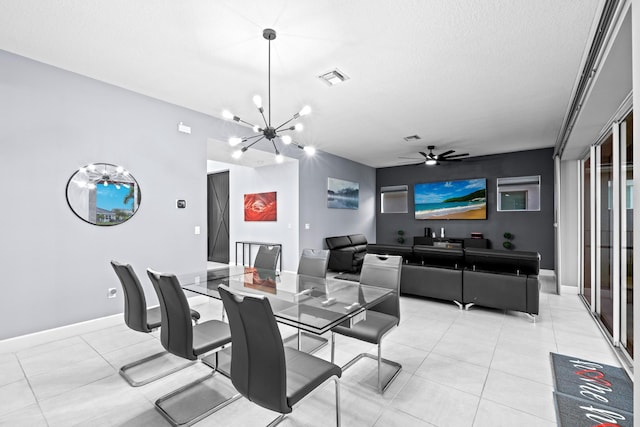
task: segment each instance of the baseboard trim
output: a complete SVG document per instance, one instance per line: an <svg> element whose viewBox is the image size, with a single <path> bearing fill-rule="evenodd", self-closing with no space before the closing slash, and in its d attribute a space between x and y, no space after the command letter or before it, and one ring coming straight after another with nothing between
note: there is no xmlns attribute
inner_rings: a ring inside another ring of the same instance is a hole
<svg viewBox="0 0 640 427"><path fill-rule="evenodd" d="M123 313L116 314L103 317L45 330L6 339L0 341L0 354L6 353L17 352L36 346L82 334L88 333L102 329L123 324ZM190 305L196 305L205 303L211 301L211 298L200 295L188 298Z"/></svg>

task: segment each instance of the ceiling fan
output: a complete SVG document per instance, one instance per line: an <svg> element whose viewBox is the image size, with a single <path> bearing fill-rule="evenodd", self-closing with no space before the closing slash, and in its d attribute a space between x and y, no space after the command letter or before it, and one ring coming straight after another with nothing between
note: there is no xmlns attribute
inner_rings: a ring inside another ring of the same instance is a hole
<svg viewBox="0 0 640 427"><path fill-rule="evenodd" d="M426 164L427 166L431 166L438 165L442 162L447 161L461 161L463 157L469 156L469 153L457 154L453 154L456 150L449 150L444 152L440 154L434 154L433 151L436 147L434 146L428 146L429 153L419 152L424 158L424 161L415 164Z"/></svg>

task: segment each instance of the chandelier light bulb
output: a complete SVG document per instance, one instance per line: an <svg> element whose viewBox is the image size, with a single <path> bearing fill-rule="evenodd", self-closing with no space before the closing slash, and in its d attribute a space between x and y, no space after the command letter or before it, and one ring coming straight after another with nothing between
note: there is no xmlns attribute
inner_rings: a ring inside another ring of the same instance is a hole
<svg viewBox="0 0 640 427"><path fill-rule="evenodd" d="M275 154L275 159L277 163L282 163L284 159L283 158L282 153L281 155L278 151L276 155Z"/></svg>
<svg viewBox="0 0 640 427"><path fill-rule="evenodd" d="M106 187L108 186L108 183L106 179L103 183L103 186Z"/></svg>
<svg viewBox="0 0 640 427"><path fill-rule="evenodd" d="M93 172L94 170L95 172L96 166L93 164L89 164L87 167L89 170Z"/></svg>
<svg viewBox="0 0 640 427"><path fill-rule="evenodd" d="M227 110L223 110L222 114L223 118L230 120L234 118L234 116L231 112Z"/></svg>
<svg viewBox="0 0 640 427"><path fill-rule="evenodd" d="M125 169L121 166L119 166L116 168L116 172L119 174L122 174L124 170Z"/></svg>
<svg viewBox="0 0 640 427"><path fill-rule="evenodd" d="M130 185L123 183L122 182L122 186L128 189L130 188Z"/></svg>
<svg viewBox="0 0 640 427"><path fill-rule="evenodd" d="M262 131L262 130L259 126L255 125L254 127L253 125L253 129L252 127L254 133L261 133Z"/></svg>
<svg viewBox="0 0 640 427"><path fill-rule="evenodd" d="M303 130L304 129L304 125L301 123L297 123L294 128L295 128L295 130L299 132Z"/></svg>
<svg viewBox="0 0 640 427"><path fill-rule="evenodd" d="M257 108L260 109L262 108L262 98L258 95L254 95L253 97L253 101Z"/></svg>
<svg viewBox="0 0 640 427"><path fill-rule="evenodd" d="M240 148L239 150L237 150L232 153L232 157L235 159L239 159L242 156L243 152Z"/></svg>
<svg viewBox="0 0 640 427"><path fill-rule="evenodd" d="M311 112L311 107L307 105L300 110L299 114L300 116L304 116L310 114Z"/></svg>
<svg viewBox="0 0 640 427"><path fill-rule="evenodd" d="M235 146L241 143L242 141L242 139L237 137L230 137L228 141L230 146Z"/></svg>
<svg viewBox="0 0 640 427"><path fill-rule="evenodd" d="M288 135L283 135L281 138L282 142L286 145L287 145L291 144L292 140L292 138Z"/></svg>
<svg viewBox="0 0 640 427"><path fill-rule="evenodd" d="M96 188L96 185L93 183L87 183L86 188L87 186L87 188L92 190Z"/></svg>
<svg viewBox="0 0 640 427"><path fill-rule="evenodd" d="M306 146L302 149L306 152L307 155L314 155L316 153L316 149L314 147L310 146Z"/></svg>

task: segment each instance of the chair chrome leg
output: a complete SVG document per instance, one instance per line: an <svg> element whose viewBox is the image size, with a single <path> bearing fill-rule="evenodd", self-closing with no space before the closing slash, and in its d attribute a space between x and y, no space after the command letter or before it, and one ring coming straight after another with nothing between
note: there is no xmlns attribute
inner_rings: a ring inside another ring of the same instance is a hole
<svg viewBox="0 0 640 427"><path fill-rule="evenodd" d="M333 332L331 332L331 363L334 363L335 349L335 333Z"/></svg>
<svg viewBox="0 0 640 427"><path fill-rule="evenodd" d="M455 300L452 301L457 305L460 310L464 309L465 308L464 304L461 303Z"/></svg>
<svg viewBox="0 0 640 427"><path fill-rule="evenodd" d="M132 368L142 365L148 362L169 354L166 350L158 353L151 355L137 361L124 365L120 368L119 373L131 386L136 387L142 386L150 383L156 380L160 379L185 368L192 365L194 362L187 362L187 363L162 372L140 381L136 381L129 375L128 371Z"/></svg>
<svg viewBox="0 0 640 427"><path fill-rule="evenodd" d="M381 394L384 393L389 386L398 375L402 369L402 365L398 363L381 357L380 362L395 368L394 372L391 376L381 388L380 385L378 390ZM358 361L363 358L369 358L373 360L378 361L377 357L368 353L361 353L345 364L342 368L343 372L353 365ZM380 371L378 371L378 372L380 376Z"/></svg>
<svg viewBox="0 0 640 427"><path fill-rule="evenodd" d="M274 427L284 420L284 419L286 416L286 414L282 414L268 424L267 427Z"/></svg>
<svg viewBox="0 0 640 427"><path fill-rule="evenodd" d="M336 403L336 423L337 427L341 427L341 419L340 398L340 391L339 380L338 378L334 378L335 385Z"/></svg>
<svg viewBox="0 0 640 427"><path fill-rule="evenodd" d="M190 426L200 421L220 409L239 399L242 395L238 393L208 408L203 412L187 420L182 421L182 422L173 417L163 406L164 402L174 397L212 377L217 372L214 370L209 374L163 396L156 400L155 405L156 408L167 421L174 427L183 426Z"/></svg>
<svg viewBox="0 0 640 427"><path fill-rule="evenodd" d="M465 310L468 311L470 307L471 307L476 304L472 302L473 303L467 303L464 307Z"/></svg>
<svg viewBox="0 0 640 427"><path fill-rule="evenodd" d="M537 316L533 314L529 313L526 313L526 314L532 321L532 323L536 323Z"/></svg>

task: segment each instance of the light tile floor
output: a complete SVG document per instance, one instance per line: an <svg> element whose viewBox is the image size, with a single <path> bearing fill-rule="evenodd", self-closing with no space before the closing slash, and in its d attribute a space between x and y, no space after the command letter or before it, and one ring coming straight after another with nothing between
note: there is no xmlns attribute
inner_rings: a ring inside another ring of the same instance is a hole
<svg viewBox="0 0 640 427"><path fill-rule="evenodd" d="M383 396L374 391L376 362L364 359L345 372L341 384L342 421L344 426L404 427L409 426L536 426L557 425L552 394L553 386L549 352L557 352L619 366L619 362L576 294L559 296L551 292L554 284L546 277L541 294L541 312L534 324L524 314L476 307L464 312L451 303L408 297L401 297L401 324L384 340L383 355L402 364L403 370ZM161 350L157 335L132 332L122 323L98 330L52 341L15 352L0 352L0 426L164 426L168 424L153 407L155 399L209 372L206 366L196 364L166 378L139 388L131 388L117 373L121 365ZM322 390L303 401L281 426L334 426L334 389L331 383ZM265 426L276 415L241 398L196 425L201 426ZM342 337L336 337L336 360L341 365L361 351L375 352L375 346ZM211 301L195 307L206 319L220 317L221 302ZM212 383L227 387L231 382L217 374ZM182 362L172 356L159 363L168 365ZM329 359L329 347L315 353L321 357Z"/></svg>

